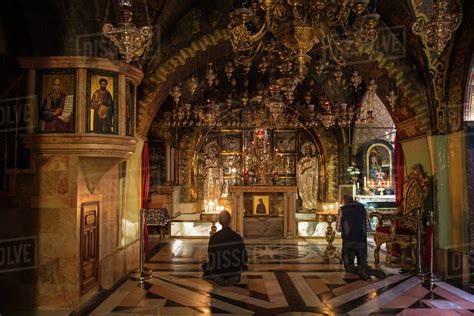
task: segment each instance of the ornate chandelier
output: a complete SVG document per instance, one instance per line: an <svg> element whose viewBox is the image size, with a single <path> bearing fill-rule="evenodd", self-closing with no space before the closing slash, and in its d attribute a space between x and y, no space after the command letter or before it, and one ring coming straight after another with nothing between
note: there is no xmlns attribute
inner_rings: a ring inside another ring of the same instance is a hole
<svg viewBox="0 0 474 316"><path fill-rule="evenodd" d="M171 89L170 94L174 100L174 107L163 115L168 127L243 128L281 128L348 127L360 118L369 124L374 121L373 101L377 88L376 80L372 80L368 86L368 107L362 108L361 95L366 86L361 74L355 69L350 73L342 68L346 60L356 56L359 46L376 41L379 15L375 13L367 0L236 0L228 24L230 32L229 40L233 51L233 57L218 66L218 62L209 62L200 82L194 74L182 84L178 83ZM330 55L330 60L313 57ZM227 82L227 90L222 86ZM316 48L323 52L319 55Z"/></svg>
<svg viewBox="0 0 474 316"><path fill-rule="evenodd" d="M340 1L318 0L271 0L251 1L238 1L230 15L230 21L228 26L230 30L230 41L235 55L234 58L237 64L241 64L248 69L257 57L262 56L280 61L283 72L289 68L301 82L306 76L308 65L311 59L309 52L317 46L327 52L337 64L345 64L344 52L353 51L355 44L374 42L378 34L375 29L379 19L379 15L371 12L368 7L369 0L348 0Z"/></svg>
<svg viewBox="0 0 474 316"><path fill-rule="evenodd" d="M341 91L346 91L347 95L339 99L333 97L329 99L324 92L317 88L314 80L310 80L307 86L300 86L296 78L285 77L277 79L269 78L269 84L258 83L254 86L254 90L249 91L249 78L244 78L241 82L243 89L237 89L238 82L234 75L240 76L227 61L224 67L225 74L230 84L230 91L225 92L225 88L216 88L220 83L218 73L212 64L208 65L206 73L201 83L194 74L182 84L177 84L172 87L170 92L174 105L171 111L164 113L164 120L168 127L238 128L314 128L320 126L325 128L338 127L347 128L356 120L360 120L366 123L370 123L374 120L373 102L377 89L376 79L371 79L368 84L366 101L363 106L351 95L361 90L363 82L362 77L358 71L354 71L347 81L341 68L337 66L334 73L329 73L324 78L320 78L320 82L331 81L330 85L336 86ZM195 94L196 90L203 91L221 91L221 95L207 96L203 103Z"/></svg>
<svg viewBox="0 0 474 316"><path fill-rule="evenodd" d="M413 33L419 36L430 45L431 49L435 51L438 56L440 56L451 38L453 33L458 29L463 17L463 13L448 13L448 4L447 0L437 0L433 4L434 15L427 21L424 16L419 18L413 23L412 28ZM423 4L421 1L420 6Z"/></svg>
<svg viewBox="0 0 474 316"><path fill-rule="evenodd" d="M121 57L125 62L129 63L134 59L141 56L144 52L149 43L153 33L152 26L146 26L139 28L132 22L132 18L133 14L132 10L133 4L132 0L120 0L119 5L119 21L118 28L109 23L103 25L103 30L105 37L112 41L112 42L117 48Z"/></svg>

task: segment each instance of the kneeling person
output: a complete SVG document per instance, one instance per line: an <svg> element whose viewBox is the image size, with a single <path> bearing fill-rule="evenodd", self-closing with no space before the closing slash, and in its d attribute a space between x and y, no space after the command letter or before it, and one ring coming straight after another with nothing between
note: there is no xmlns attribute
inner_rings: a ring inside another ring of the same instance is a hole
<svg viewBox="0 0 474 316"><path fill-rule="evenodd" d="M367 231L370 230L370 223L365 208L361 203L354 201L351 196L347 195L343 197L344 205L340 208L338 218L336 224L336 230L341 233L343 241L342 254L345 271L358 275L361 279L366 280L372 275L380 279L386 278L383 271L372 269L367 262ZM357 257L357 268L354 264L355 257Z"/></svg>
<svg viewBox="0 0 474 316"><path fill-rule="evenodd" d="M240 276L243 271L247 270L247 254L244 242L240 235L235 232L230 228L231 216L228 211L222 211L219 215L219 223L223 228L210 237L208 248L208 260L203 266L204 273L203 277L207 279L211 279L220 285L233 285L240 282Z"/></svg>

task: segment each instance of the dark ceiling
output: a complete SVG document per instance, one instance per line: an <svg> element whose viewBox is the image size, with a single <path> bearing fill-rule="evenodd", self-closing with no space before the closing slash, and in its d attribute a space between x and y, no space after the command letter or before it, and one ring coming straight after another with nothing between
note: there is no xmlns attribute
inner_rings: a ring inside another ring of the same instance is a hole
<svg viewBox="0 0 474 316"><path fill-rule="evenodd" d="M12 68L11 61L18 56L84 55L106 57L112 59L118 58L111 44L106 41L101 34L102 25L106 22L116 22L116 0L15 0L17 1L3 1L0 19L0 66L3 70ZM208 7L207 11L203 10L203 15L209 14L210 10L218 10L217 15L227 16L227 9L233 1L227 0L134 0L134 23L140 26L150 23L158 27L160 36L156 38L155 48L158 44L166 45L175 34L182 31L177 27L184 16L197 7L201 8ZM418 39L412 34L410 26L413 21L408 4L409 0L378 0L376 9L387 26L395 29L401 41L407 43L407 58L412 60L415 64L423 65ZM466 9L469 3L474 1L464 1ZM160 61L156 61L151 68L155 68ZM146 59L142 66L147 69ZM465 17L469 17L469 13L465 11Z"/></svg>

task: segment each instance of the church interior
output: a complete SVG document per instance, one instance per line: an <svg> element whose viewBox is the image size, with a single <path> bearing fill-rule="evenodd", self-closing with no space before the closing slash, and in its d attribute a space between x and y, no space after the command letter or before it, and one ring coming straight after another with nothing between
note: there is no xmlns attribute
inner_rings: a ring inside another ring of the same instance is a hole
<svg viewBox="0 0 474 316"><path fill-rule="evenodd" d="M474 313L474 66L474 1L456 0L19 0L4 2L0 22L0 315L195 315L208 314L307 315L469 315ZM208 241L224 230L219 215L224 210L231 214L230 229L244 239L249 263L236 284L226 286L203 278L202 264L208 259ZM384 272L385 278L363 278L345 270L342 235L337 226L348 197L365 208L367 223L366 254L369 266Z"/></svg>

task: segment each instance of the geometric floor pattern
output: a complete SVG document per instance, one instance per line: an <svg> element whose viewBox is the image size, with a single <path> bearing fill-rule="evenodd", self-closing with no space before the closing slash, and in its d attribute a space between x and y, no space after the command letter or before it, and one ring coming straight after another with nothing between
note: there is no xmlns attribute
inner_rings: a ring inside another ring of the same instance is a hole
<svg viewBox="0 0 474 316"><path fill-rule="evenodd" d="M369 315L474 315L474 295L466 292L445 282L438 282L431 290L421 284L418 278L407 274L398 273L397 269L388 269L382 266L377 267L385 270L388 274L384 280L373 279L364 281L349 273L344 272L341 265L336 263L322 264L322 255L325 243L319 240L301 241L270 241L252 240L246 241L249 255L249 271L243 274L240 283L230 287L223 287L201 278L200 266L205 257L207 246L207 240L179 240L175 239L164 245L146 266L153 270L153 278L140 287L137 282L130 280L126 282L95 309L92 315L203 315L207 314L220 315L229 314L250 315L332 315L336 314ZM369 258L373 258L372 253L369 247Z"/></svg>

